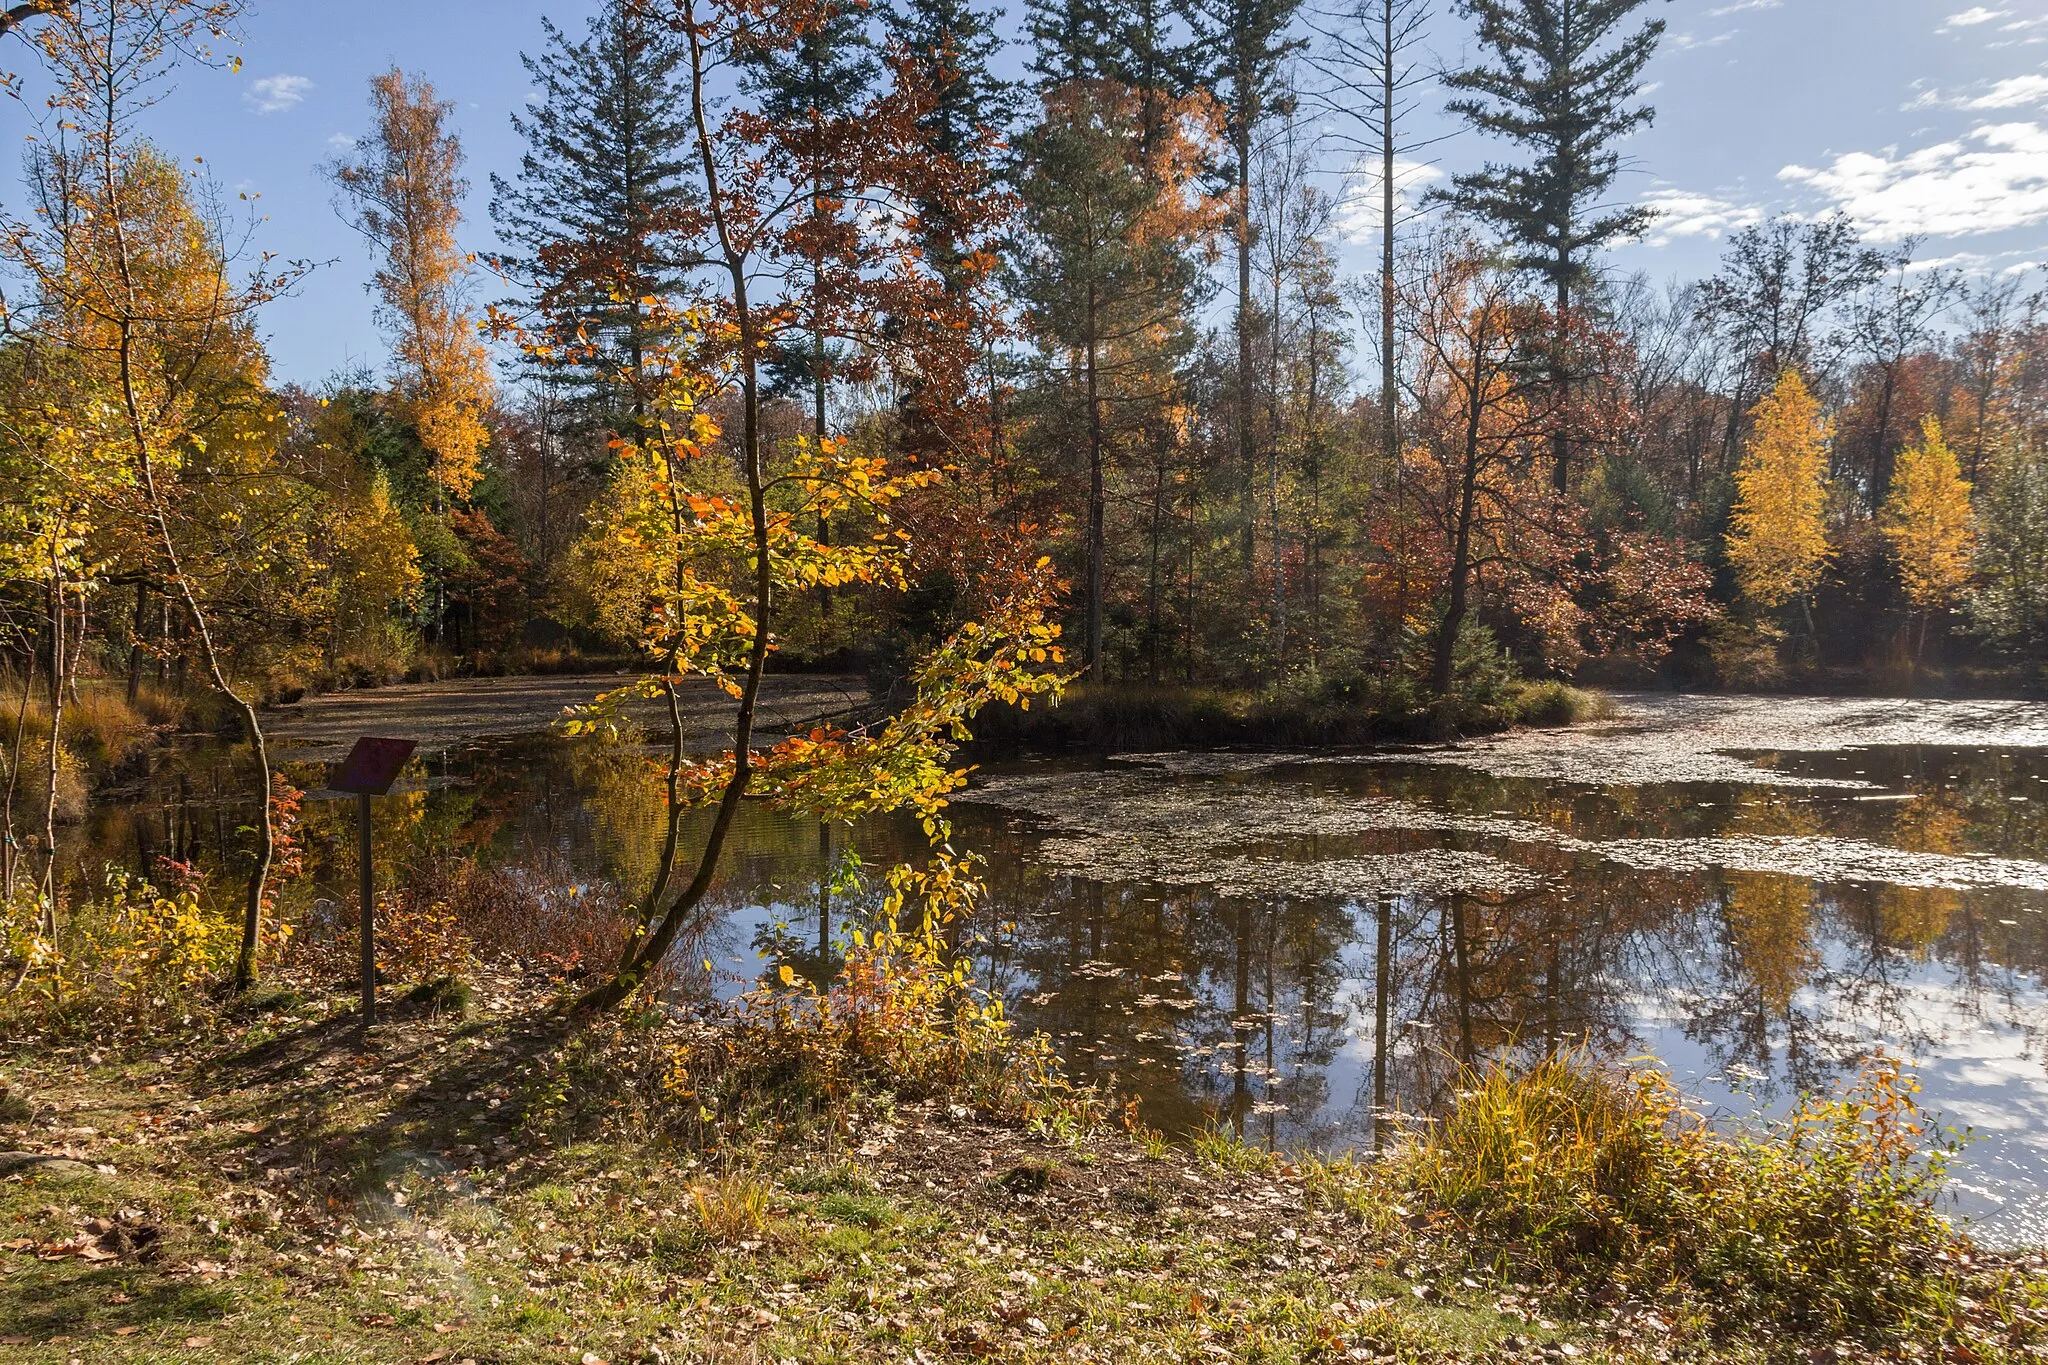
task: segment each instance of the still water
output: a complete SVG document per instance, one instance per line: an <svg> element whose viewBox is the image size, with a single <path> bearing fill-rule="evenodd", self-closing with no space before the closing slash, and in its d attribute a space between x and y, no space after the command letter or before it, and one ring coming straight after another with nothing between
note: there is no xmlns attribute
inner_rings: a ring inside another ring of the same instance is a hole
<svg viewBox="0 0 2048 1365"><path fill-rule="evenodd" d="M1076 1073L1140 1094L1148 1121L1174 1131L1222 1121L1277 1147L1369 1148L1378 1114L1427 1112L1446 1098L1458 1059L1515 1047L1584 1046L1607 1057L1655 1056L1699 1103L1720 1114L1782 1111L1802 1091L1835 1089L1880 1047L1908 1060L1941 1121L1973 1133L1953 1193L1955 1209L1992 1241L2048 1242L2048 705L1640 696L1620 698L1616 720L1575 730L1360 755L1178 754L988 763L953 809L957 844L985 854L990 895L973 928L979 972L1023 1026L1053 1035ZM538 895L630 896L652 869L660 832L659 777L637 753L546 736L470 736L425 752L377 814L379 846L396 857L462 851L529 878ZM844 879L849 853L873 868L919 853L923 840L908 822L883 819L832 831L750 807L700 933L679 950L677 991L702 996L740 991L784 960L810 972L873 909L873 890ZM232 859L246 815L216 752L171 753L145 780L97 808L66 856L78 877L102 864ZM355 875L347 804L313 801L307 806L308 897L347 902ZM319 787L325 767L307 760L288 769L302 786Z"/></svg>

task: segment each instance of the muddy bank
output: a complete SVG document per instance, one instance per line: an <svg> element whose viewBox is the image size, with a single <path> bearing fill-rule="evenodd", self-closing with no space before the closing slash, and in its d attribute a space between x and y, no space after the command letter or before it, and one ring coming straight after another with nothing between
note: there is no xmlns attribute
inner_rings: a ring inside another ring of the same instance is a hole
<svg viewBox="0 0 2048 1365"><path fill-rule="evenodd" d="M630 675L601 674L460 679L331 694L269 712L269 735L280 761L332 761L360 735L371 734L410 739L429 752L480 739L545 734L567 709L630 682ZM768 675L763 681L757 731L763 738L776 738L848 716L869 701L865 680L855 675ZM731 701L706 679L695 678L685 685L683 715L693 749L715 750L731 744ZM650 728L666 725L660 705L635 701L628 714Z"/></svg>

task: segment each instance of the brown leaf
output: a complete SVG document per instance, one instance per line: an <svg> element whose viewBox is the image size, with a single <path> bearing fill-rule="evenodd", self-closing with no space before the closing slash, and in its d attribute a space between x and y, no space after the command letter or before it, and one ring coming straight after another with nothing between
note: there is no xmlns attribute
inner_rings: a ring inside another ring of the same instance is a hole
<svg viewBox="0 0 2048 1365"><path fill-rule="evenodd" d="M184 1339L183 1346L188 1349L201 1349L213 1344L214 1338L210 1336L195 1336Z"/></svg>

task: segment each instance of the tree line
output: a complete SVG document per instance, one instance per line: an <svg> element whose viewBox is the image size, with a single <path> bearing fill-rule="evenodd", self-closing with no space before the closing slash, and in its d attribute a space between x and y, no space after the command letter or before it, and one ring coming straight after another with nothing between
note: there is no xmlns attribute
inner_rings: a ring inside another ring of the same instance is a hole
<svg viewBox="0 0 2048 1365"><path fill-rule="evenodd" d="M112 690L134 708L213 704L248 737L267 791L260 705L301 691L446 672L570 666L634 649L752 587L776 616L725 615L735 639L691 645L888 674L1003 596L1040 556L1065 580L1065 635L1091 681L1293 689L1412 711L1528 673L1765 684L1861 671L2030 665L2048 632L2048 313L2023 272L1967 278L1833 219L1770 218L1734 233L1713 276L1664 286L1613 269L1608 249L1649 229L1623 178L1664 27L1643 0L1177 0L1031 0L1015 77L1001 12L960 0L601 0L582 22L542 25L523 63L536 97L510 116L524 153L487 187L488 222L464 220L471 191L453 108L418 69L374 76L364 133L323 171L377 262L371 285L388 361L308 387L274 380L255 322L313 266L282 256L193 156L142 131L177 68L232 66L241 0L79 0L26 7L1 35L40 70L7 83L35 126L21 192L0 236L8 277L0 355L0 639L16 685L6 809L55 821L65 758L47 736ZM1429 189L1418 111L1440 103L1486 159ZM1432 29L1465 33L1476 60L1439 71L1424 42ZM249 883L251 936L266 896L267 834ZM1376 260L1351 270L1345 241L1365 223Z"/></svg>

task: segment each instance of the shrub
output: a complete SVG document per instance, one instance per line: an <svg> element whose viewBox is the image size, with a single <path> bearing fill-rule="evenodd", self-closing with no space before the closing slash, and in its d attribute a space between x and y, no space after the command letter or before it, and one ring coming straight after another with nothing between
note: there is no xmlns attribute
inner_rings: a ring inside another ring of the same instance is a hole
<svg viewBox="0 0 2048 1365"><path fill-rule="evenodd" d="M209 906L190 888L166 896L141 879L111 868L98 894L54 918L39 901L25 896L4 907L5 952L12 971L22 976L11 1002L56 1016L104 1012L139 1019L187 1010L193 990L212 985L232 970L239 946L240 916ZM266 949L274 951L286 930L269 921Z"/></svg>
<svg viewBox="0 0 2048 1365"><path fill-rule="evenodd" d="M1932 1208L1954 1143L1929 1131L1913 1104L1914 1084L1891 1058L1877 1057L1855 1086L1837 1098L1808 1100L1783 1120L1731 1134L1718 1132L1682 1106L1668 1078L1656 1071L1612 1071L1571 1056L1552 1056L1520 1069L1502 1065L1467 1074L1455 1104L1442 1119L1419 1130L1388 1163L1396 1185L1446 1215L1483 1252L1547 1273L1598 1281L1654 1282L1693 1292L1725 1324L1763 1320L1811 1334L1873 1333L1897 1339L1939 1330L1962 1291L1954 1270L1966 1262L1965 1243Z"/></svg>
<svg viewBox="0 0 2048 1365"><path fill-rule="evenodd" d="M999 1003L973 984L968 961L952 956L935 920L916 930L901 930L892 920L869 935L855 930L840 973L821 988L783 967L778 983L746 993L704 1039L675 1049L667 1079L668 1091L696 1105L699 1117L717 1122L767 1107L790 1117L846 1118L863 1092L910 1098L946 1096L1031 1125L1049 1136L1070 1137L1101 1116L1094 1093L1067 1083L1045 1038L1017 1038Z"/></svg>

